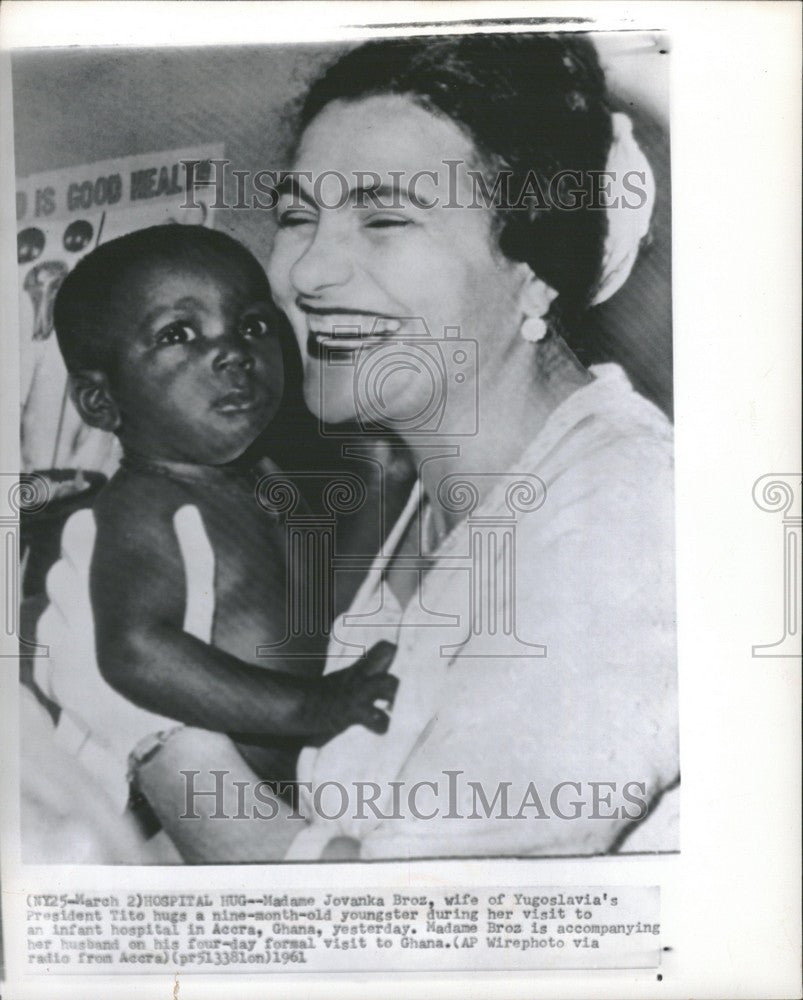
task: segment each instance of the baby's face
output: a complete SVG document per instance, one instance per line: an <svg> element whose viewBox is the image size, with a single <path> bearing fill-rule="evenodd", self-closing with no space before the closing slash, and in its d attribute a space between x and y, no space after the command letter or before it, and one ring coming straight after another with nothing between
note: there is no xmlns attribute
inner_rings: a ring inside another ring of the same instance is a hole
<svg viewBox="0 0 803 1000"><path fill-rule="evenodd" d="M283 389L283 366L275 308L264 299L264 288L256 287L235 262L216 261L194 266L159 263L138 268L115 303L110 333L116 340L115 369L110 378L112 394L121 414L120 439L125 447L145 457L212 465L224 464L238 458L276 415Z"/></svg>

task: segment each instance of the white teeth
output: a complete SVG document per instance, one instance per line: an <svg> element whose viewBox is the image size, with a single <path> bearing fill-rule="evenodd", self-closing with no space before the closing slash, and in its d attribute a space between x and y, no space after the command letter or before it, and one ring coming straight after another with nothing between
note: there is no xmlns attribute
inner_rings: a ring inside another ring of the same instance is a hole
<svg viewBox="0 0 803 1000"><path fill-rule="evenodd" d="M379 338L359 337L351 339L339 336L335 338L319 336L317 338L319 344L324 347L335 350L344 351L355 351L360 350L367 346L379 342Z"/></svg>
<svg viewBox="0 0 803 1000"><path fill-rule="evenodd" d="M356 315L352 316L342 315L328 317L308 316L308 329L313 335L336 339L336 338L351 339L383 334L396 333L401 327L401 322L396 320Z"/></svg>

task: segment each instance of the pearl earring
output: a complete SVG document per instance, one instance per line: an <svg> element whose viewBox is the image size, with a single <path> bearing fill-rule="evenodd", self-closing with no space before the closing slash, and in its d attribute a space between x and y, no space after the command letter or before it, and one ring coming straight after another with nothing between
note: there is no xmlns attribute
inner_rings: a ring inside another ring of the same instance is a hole
<svg viewBox="0 0 803 1000"><path fill-rule="evenodd" d="M520 328L521 335L526 341L534 343L543 339L548 331L548 327L544 318L540 316L528 316L523 321Z"/></svg>
<svg viewBox="0 0 803 1000"><path fill-rule="evenodd" d="M541 341L549 331L547 317L552 303L558 295L558 292L530 272L530 280L527 285L522 303L524 315L520 328L520 335L527 341L533 343Z"/></svg>

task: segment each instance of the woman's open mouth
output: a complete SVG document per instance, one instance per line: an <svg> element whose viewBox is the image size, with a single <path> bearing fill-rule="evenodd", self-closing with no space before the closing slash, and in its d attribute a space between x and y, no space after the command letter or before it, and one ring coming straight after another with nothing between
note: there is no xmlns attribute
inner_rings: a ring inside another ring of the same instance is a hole
<svg viewBox="0 0 803 1000"><path fill-rule="evenodd" d="M307 340L307 352L311 357L322 358L326 352L333 351L353 352L367 346L379 344L401 329L401 321L393 318L368 314L350 314L338 312L329 314L317 313L308 313L307 318L308 335Z"/></svg>

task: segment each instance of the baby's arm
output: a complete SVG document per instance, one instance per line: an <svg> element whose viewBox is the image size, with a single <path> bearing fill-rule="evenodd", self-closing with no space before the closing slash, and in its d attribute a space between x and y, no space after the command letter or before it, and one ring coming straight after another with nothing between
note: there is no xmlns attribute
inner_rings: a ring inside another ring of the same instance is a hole
<svg viewBox="0 0 803 1000"><path fill-rule="evenodd" d="M91 571L91 592L99 669L108 683L129 700L152 711L203 729L299 738L309 743L323 743L352 724L362 724L377 732L385 732L389 717L373 703L379 700L392 701L397 682L388 672L394 647L389 643L378 644L352 667L318 679L306 679L247 664L183 631L186 585L183 560L169 515L147 516L99 511L97 536ZM126 527L134 522L137 526L136 536Z"/></svg>

